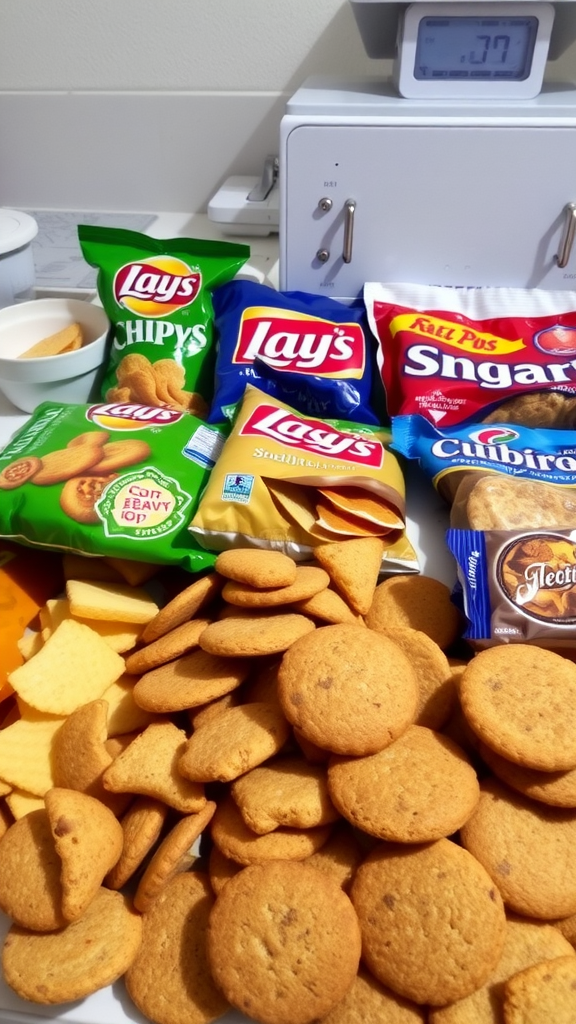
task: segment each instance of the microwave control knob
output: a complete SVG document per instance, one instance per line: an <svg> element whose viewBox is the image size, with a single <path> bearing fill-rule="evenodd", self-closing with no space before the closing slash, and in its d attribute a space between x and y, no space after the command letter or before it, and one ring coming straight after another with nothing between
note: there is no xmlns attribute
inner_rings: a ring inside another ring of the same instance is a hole
<svg viewBox="0 0 576 1024"><path fill-rule="evenodd" d="M316 257L320 263L325 263L329 260L330 254L328 250L324 248L317 251Z"/></svg>
<svg viewBox="0 0 576 1024"><path fill-rule="evenodd" d="M318 204L318 208L323 212L329 212L333 205L333 200L328 197L324 197L319 200Z"/></svg>

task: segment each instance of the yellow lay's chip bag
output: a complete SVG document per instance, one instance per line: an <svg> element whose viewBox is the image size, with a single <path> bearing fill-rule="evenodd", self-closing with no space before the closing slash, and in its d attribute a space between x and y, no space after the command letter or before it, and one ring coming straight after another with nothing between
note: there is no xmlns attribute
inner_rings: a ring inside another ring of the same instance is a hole
<svg viewBox="0 0 576 1024"><path fill-rule="evenodd" d="M214 468L190 526L199 542L214 551L246 544L283 550L299 561L310 558L315 546L328 540L366 535L366 521L359 515L355 517L352 499L357 500L359 511L363 506L362 495L368 496L390 511L396 529L384 524L374 532L384 538L384 564L388 571L418 571L416 553L405 535L405 490L403 474L395 455L388 449L389 435L385 428L340 421L327 421L303 415L273 397L248 384L230 435ZM322 525L325 504L321 490L326 487L350 490L349 514L341 531L327 531ZM350 521L358 521L357 534L350 533Z"/></svg>

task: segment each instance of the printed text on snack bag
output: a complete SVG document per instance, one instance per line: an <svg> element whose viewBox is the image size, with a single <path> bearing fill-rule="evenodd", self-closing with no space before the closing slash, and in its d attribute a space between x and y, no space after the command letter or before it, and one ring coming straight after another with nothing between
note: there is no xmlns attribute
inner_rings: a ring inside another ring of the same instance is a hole
<svg viewBox="0 0 576 1024"><path fill-rule="evenodd" d="M340 324L297 313L278 315L278 311L264 307L252 307L243 311L237 345L231 361L237 364L251 364L258 356L271 366L280 370L294 370L332 377L361 377L364 371L365 357L365 339L361 327L354 323Z"/></svg>
<svg viewBox="0 0 576 1024"><path fill-rule="evenodd" d="M239 430L241 435L263 437L307 451L318 453L334 458L340 456L345 457L351 461L373 467L381 467L383 460L384 452L382 443L378 440L369 440L350 433L342 432L317 420L300 418L286 410L270 405L259 405Z"/></svg>

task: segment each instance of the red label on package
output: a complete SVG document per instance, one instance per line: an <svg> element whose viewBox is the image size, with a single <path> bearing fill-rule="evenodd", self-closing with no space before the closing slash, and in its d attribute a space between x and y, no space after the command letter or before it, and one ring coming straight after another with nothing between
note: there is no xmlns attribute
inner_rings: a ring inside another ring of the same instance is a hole
<svg viewBox="0 0 576 1024"><path fill-rule="evenodd" d="M231 360L238 364L252 364L256 358L261 358L269 365L277 369L336 378L360 378L364 372L365 360L365 341L362 329L358 323L337 323L293 312L280 312L276 309L264 307L249 307L241 316L238 340Z"/></svg>
<svg viewBox="0 0 576 1024"><path fill-rule="evenodd" d="M373 468L382 467L384 456L384 449L382 443L375 439L362 438L352 433L342 432L328 424L316 419L301 418L285 408L270 404L262 404L257 406L242 425L238 433L243 436L260 436L300 450L333 458L344 458L350 461Z"/></svg>

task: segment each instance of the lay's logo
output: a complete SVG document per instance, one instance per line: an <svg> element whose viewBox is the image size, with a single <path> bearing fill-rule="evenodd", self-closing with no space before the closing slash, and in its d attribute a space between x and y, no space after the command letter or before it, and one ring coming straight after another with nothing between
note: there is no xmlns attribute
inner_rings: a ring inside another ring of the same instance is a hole
<svg viewBox="0 0 576 1024"><path fill-rule="evenodd" d="M231 360L236 364L252 364L256 358L261 358L270 366L281 371L294 371L332 378L362 378L365 369L366 349L364 334L359 324L353 322L339 323L292 311L279 311L273 307L249 307L242 312L237 344Z"/></svg>
<svg viewBox="0 0 576 1024"><path fill-rule="evenodd" d="M202 278L200 270L192 268L178 258L167 256L157 256L142 262L131 262L121 267L115 275L113 286L114 297L119 305L142 317L155 318L166 316L193 303L200 290Z"/></svg>
<svg viewBox="0 0 576 1024"><path fill-rule="evenodd" d="M88 420L109 430L135 430L155 426L169 425L179 421L184 414L173 409L148 406L134 403L107 403L93 406L88 409L86 415Z"/></svg>
<svg viewBox="0 0 576 1024"><path fill-rule="evenodd" d="M328 424L318 420L301 418L288 410L271 405L261 404L252 412L240 429L240 435L266 438L282 445L330 458L344 459L373 468L379 468L383 465L384 451L382 443L376 439L372 440L355 434L340 431Z"/></svg>

